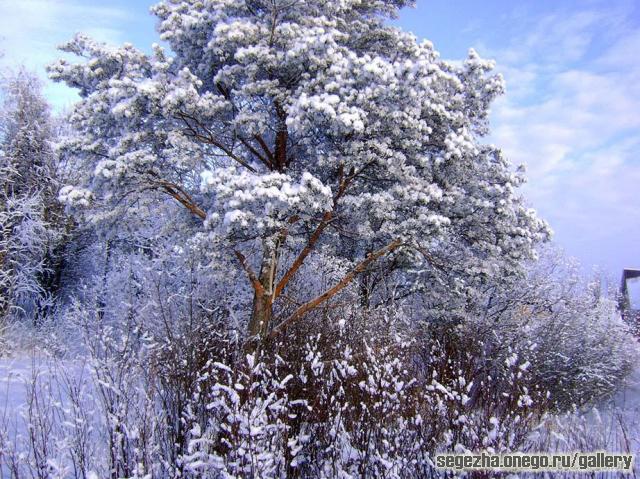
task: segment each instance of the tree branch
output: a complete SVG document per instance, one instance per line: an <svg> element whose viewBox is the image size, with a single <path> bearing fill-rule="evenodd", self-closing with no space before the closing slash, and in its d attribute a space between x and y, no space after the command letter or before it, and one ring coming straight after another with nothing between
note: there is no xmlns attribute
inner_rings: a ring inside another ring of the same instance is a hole
<svg viewBox="0 0 640 479"><path fill-rule="evenodd" d="M202 220L206 219L206 214L191 198L188 194L175 185L169 183L165 185L161 185L164 191L175 199L185 207L193 214ZM175 186L178 188L176 192Z"/></svg>
<svg viewBox="0 0 640 479"><path fill-rule="evenodd" d="M354 267L341 281L321 295L306 303L301 306L286 319L279 324L271 331L270 336L273 337L280 333L288 326L302 317L308 312L329 299L334 296L348 285L355 277L358 274L365 270L367 266L379 258L397 249L402 244L400 240L395 240L386 246L372 253Z"/></svg>
<svg viewBox="0 0 640 479"><path fill-rule="evenodd" d="M274 163L274 156L273 154L264 140L261 135L260 135L255 134L254 137L261 147L267 156L267 157L272 164Z"/></svg>
<svg viewBox="0 0 640 479"><path fill-rule="evenodd" d="M338 172L338 189L333 198L333 210L325 212L319 224L309 238L307 244L296 258L291 266L278 283L274 291L274 298L278 297L295 274L303 264L307 257L313 250L320 237L326 228L333 220L339 199L345 194L348 187L352 182L370 163L357 172L352 169L349 175L345 177L342 164Z"/></svg>
<svg viewBox="0 0 640 479"><path fill-rule="evenodd" d="M246 148L268 168L271 170L273 169L273 163L267 158L262 155L251 145L249 141L242 137L238 136L239 139Z"/></svg>
<svg viewBox="0 0 640 479"><path fill-rule="evenodd" d="M277 298L282 292L288 283L303 264L306 258L313 250L324 229L327 227L333 217L333 211L329 211L324 214L319 224L309 238L307 244L296 258L290 267L278 283L274 292L274 298Z"/></svg>
<svg viewBox="0 0 640 479"><path fill-rule="evenodd" d="M243 268L247 274L256 294L262 295L265 291L263 286L247 261L244 255L239 251L235 249L234 253Z"/></svg>
<svg viewBox="0 0 640 479"><path fill-rule="evenodd" d="M187 130L187 134L202 141L202 142L210 144L216 147L222 151L230 158L237 162L255 174L256 170L251 165L234 153L231 149L227 147L215 138L209 129L204 126L201 122L194 117L184 112L178 112L176 115L178 119L182 120ZM203 130L206 134L205 136L197 130L189 121L195 122L199 128Z"/></svg>
<svg viewBox="0 0 640 479"><path fill-rule="evenodd" d="M146 173L153 177L152 183L158 185L164 192L168 194L185 207L193 214L202 220L206 219L206 213L203 209L199 207L189 194L180 186L174 183L160 177L157 173L152 170L148 170Z"/></svg>

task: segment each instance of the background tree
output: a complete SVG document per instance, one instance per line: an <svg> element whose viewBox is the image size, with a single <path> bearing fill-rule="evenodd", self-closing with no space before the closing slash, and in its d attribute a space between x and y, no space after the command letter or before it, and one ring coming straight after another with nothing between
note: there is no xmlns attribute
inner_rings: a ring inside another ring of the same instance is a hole
<svg viewBox="0 0 640 479"><path fill-rule="evenodd" d="M40 91L40 84L32 74L22 70L6 79L2 87L3 105L0 122L0 316L5 316L12 313L22 313L38 322L48 311L52 305L52 299L59 288L62 269L64 237L67 219L57 198L60 186L57 155L54 150L55 131L47 103Z"/></svg>

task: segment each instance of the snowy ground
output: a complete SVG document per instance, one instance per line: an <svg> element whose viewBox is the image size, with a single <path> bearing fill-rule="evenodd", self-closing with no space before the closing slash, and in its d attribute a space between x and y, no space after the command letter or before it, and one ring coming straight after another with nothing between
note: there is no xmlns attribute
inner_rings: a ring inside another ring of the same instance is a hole
<svg viewBox="0 0 640 479"><path fill-rule="evenodd" d="M624 409L638 411L640 408L640 367L638 367L627 380L627 385L614 399L615 405Z"/></svg>
<svg viewBox="0 0 640 479"><path fill-rule="evenodd" d="M75 426L71 421L75 416L68 414L72 409L69 392L73 390L79 391L89 387L88 369L81 362L52 360L42 355L24 355L16 358L0 358L0 478L16 476L9 469L8 462L18 457L18 461L34 459L21 453L28 450L29 435L29 410L33 417L41 418L32 430L40 443L48 443L47 448L52 455L45 463L47 478L62 478L71 477L66 466L59 466L64 463L55 458L64 456L69 448L68 444L60 442L59 436L52 437L44 431L57 425L64 429ZM33 384L38 384L34 390Z"/></svg>
<svg viewBox="0 0 640 479"><path fill-rule="evenodd" d="M24 356L16 358L0 358L0 418L4 416L10 417L12 416L16 417L20 415L20 411L26 407L27 399L27 385L33 382L36 375L42 379L50 378L56 370L59 363L55 363L42 356Z"/></svg>
<svg viewBox="0 0 640 479"><path fill-rule="evenodd" d="M618 420L621 420L627 431L627 439L630 451L636 455L637 459L636 469L640 472L640 367L637 367L627 380L626 387L621 390L614 398L612 402L614 414L619 414Z"/></svg>
<svg viewBox="0 0 640 479"><path fill-rule="evenodd" d="M25 406L26 400L26 385L31 379L34 371L44 369L41 361L35 358L27 357L10 359L4 358L0 359L0 423L4 424L6 421L13 422L19 421L20 411Z"/></svg>

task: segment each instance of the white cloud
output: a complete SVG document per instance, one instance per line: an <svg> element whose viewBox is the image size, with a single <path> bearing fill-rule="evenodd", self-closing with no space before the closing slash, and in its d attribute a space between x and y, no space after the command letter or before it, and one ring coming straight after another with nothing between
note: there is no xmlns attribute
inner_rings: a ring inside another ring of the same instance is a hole
<svg viewBox="0 0 640 479"><path fill-rule="evenodd" d="M640 182L640 66L634 59L640 49L640 33L635 26L628 24L622 7L599 10L593 9L567 15L559 13L539 18L526 18L527 28L520 26L527 34L515 36L509 47L486 52L496 59L507 81L509 93L493 107L493 139L515 163L527 163L530 179L524 193L550 222L556 231L558 240L587 266L600 264L616 274L623 265L640 265L640 251L637 247L637 239L640 235L640 200L637 193Z"/></svg>

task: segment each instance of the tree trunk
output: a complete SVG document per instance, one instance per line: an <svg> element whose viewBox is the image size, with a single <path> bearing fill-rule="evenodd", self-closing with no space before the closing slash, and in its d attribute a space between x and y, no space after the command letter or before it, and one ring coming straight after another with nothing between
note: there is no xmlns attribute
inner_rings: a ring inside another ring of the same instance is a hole
<svg viewBox="0 0 640 479"><path fill-rule="evenodd" d="M273 304L275 288L275 282L277 271L280 248L280 240L276 238L268 238L263 243L263 257L258 278L263 290L261 291L255 290L254 295L252 314L249 324L248 332L250 337L258 341L264 337L268 332L273 313Z"/></svg>

